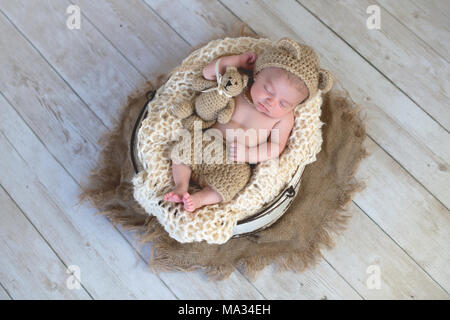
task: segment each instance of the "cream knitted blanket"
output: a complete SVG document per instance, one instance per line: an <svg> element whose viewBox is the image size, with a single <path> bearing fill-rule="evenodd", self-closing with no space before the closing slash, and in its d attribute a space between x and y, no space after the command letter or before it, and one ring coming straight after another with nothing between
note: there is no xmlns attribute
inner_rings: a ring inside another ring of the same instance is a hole
<svg viewBox="0 0 450 320"><path fill-rule="evenodd" d="M134 197L147 213L155 216L171 237L180 242L205 241L212 244L221 244L229 240L238 221L256 213L267 203L273 200L282 190L291 179L299 166L303 167L316 160L316 154L320 151L322 142L321 128L323 124L320 119L322 100L320 91L304 108L294 110L295 123L286 147L278 159L269 160L258 164L253 170L252 176L246 187L230 202L204 206L195 211L196 215L192 218L184 210L182 204L164 201L163 195L174 188L169 155L170 147L176 142L178 130L182 129L181 121L173 116L170 111L175 103L195 99L195 93L190 84L194 76L201 74L204 67L213 60L223 56L240 54L251 50L259 55L275 44L271 40L241 37L210 41L206 46L194 51L183 61L181 66L174 69L166 83L158 89L153 100L148 105L148 115L143 121L137 135L138 157L145 168L133 177ZM190 191L199 190L195 186L191 186Z"/></svg>

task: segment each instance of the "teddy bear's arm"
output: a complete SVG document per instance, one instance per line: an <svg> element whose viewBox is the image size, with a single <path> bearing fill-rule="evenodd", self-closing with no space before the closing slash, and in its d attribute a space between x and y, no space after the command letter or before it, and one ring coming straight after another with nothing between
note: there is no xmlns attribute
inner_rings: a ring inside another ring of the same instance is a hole
<svg viewBox="0 0 450 320"><path fill-rule="evenodd" d="M235 109L235 102L234 98L231 98L229 101L227 106L218 113L218 116L217 121L222 124L228 123L230 120Z"/></svg>
<svg viewBox="0 0 450 320"><path fill-rule="evenodd" d="M192 84L192 88L196 91L200 91L211 88L217 86L217 82L214 80L209 80L205 79L201 76L193 79Z"/></svg>

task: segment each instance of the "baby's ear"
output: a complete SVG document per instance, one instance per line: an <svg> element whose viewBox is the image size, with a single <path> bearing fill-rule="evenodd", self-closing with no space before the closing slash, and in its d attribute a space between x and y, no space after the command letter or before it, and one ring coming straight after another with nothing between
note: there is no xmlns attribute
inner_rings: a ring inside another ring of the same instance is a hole
<svg viewBox="0 0 450 320"><path fill-rule="evenodd" d="M319 69L319 79L318 88L324 93L328 92L332 87L333 85L333 78L330 72L324 69Z"/></svg>

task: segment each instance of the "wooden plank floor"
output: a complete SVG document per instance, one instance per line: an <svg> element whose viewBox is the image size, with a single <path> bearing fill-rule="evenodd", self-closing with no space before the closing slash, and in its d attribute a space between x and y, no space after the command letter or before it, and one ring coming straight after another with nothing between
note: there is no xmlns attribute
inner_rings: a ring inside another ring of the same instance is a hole
<svg viewBox="0 0 450 320"><path fill-rule="evenodd" d="M281 0L275 1L241 0L129 0L38 0L0 0L0 230L0 299L449 299L450 281L450 214L450 135L450 69L449 62L450 24L450 1L446 0L344 0ZM103 216L93 216L94 210L85 205L77 206L77 194L90 169L94 167L100 150L97 140L117 123L119 112L129 95L179 64L194 48L210 40L230 35L245 21L251 32L274 40L287 36L314 46L325 69L330 70L367 114L367 148L372 155L361 164L357 177L366 181L367 187L348 207L353 216L346 231L336 237L336 248L323 251L324 259L314 268L299 274L291 272L276 273L272 265L264 269L256 280L245 277L242 270L236 270L226 281L210 282L202 272L152 274L148 270L149 247L140 247L134 241L132 233L113 227ZM77 4L81 10L81 29L66 28L67 6ZM366 26L368 6L376 4L380 11L380 30L369 30ZM380 278L379 287L370 282L378 274ZM73 280L77 271L82 283Z"/></svg>

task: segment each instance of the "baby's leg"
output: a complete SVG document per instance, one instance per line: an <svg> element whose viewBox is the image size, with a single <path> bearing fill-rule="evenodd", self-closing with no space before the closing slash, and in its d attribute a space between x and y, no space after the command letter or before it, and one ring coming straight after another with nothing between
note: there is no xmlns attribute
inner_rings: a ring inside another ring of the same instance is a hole
<svg viewBox="0 0 450 320"><path fill-rule="evenodd" d="M209 186L205 186L202 190L191 195L187 192L184 193L182 200L184 204L184 210L191 212L200 207L206 205L214 204L218 203L222 201L221 195Z"/></svg>
<svg viewBox="0 0 450 320"><path fill-rule="evenodd" d="M191 174L191 168L187 165L180 163L178 164L172 161L172 173L175 184L175 189L168 193L164 195L164 200L171 202L183 202L183 196L187 191L189 186L189 182Z"/></svg>

